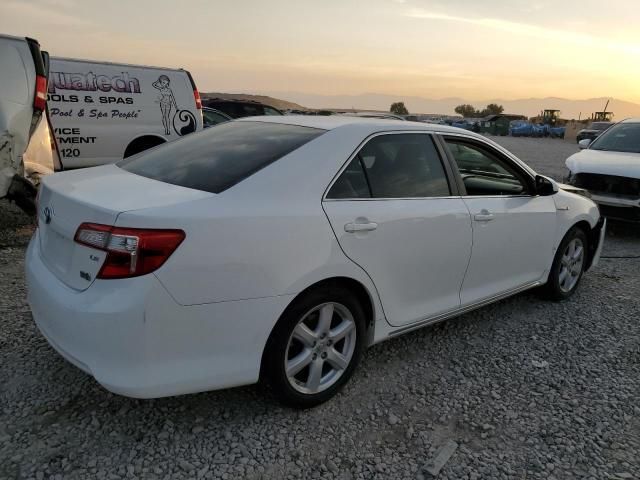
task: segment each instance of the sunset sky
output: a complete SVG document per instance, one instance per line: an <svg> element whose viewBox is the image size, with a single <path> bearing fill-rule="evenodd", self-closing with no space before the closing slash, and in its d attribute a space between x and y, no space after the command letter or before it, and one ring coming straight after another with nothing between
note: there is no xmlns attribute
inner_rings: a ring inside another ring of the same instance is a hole
<svg viewBox="0 0 640 480"><path fill-rule="evenodd" d="M636 0L582 0L578 1L536 0L328 0L317 1L251 0L195 0L187 2L156 0L101 1L87 0L2 0L0 4L0 32L34 37L53 55L178 67L190 69L201 91L260 93L267 92L296 92L328 95L370 93L477 99L558 96L572 99L611 96L640 103L640 9Z"/></svg>

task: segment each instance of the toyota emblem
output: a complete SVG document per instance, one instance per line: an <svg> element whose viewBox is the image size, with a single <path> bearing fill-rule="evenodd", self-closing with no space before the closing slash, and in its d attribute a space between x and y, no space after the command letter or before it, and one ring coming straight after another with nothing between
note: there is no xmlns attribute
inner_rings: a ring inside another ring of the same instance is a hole
<svg viewBox="0 0 640 480"><path fill-rule="evenodd" d="M48 207L45 207L43 210L44 217L45 221L46 224L50 224L53 214L54 213L52 208Z"/></svg>

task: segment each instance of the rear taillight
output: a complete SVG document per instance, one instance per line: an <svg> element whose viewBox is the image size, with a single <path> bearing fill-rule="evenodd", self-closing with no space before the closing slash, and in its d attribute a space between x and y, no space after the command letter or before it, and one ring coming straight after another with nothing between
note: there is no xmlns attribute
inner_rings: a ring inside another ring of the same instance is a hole
<svg viewBox="0 0 640 480"><path fill-rule="evenodd" d="M194 88L193 93L194 93L194 97L197 109L202 109L202 104L199 92L198 90Z"/></svg>
<svg viewBox="0 0 640 480"><path fill-rule="evenodd" d="M46 107L47 93L47 78L38 74L36 77L36 87L34 101L34 109L40 111L44 111Z"/></svg>
<svg viewBox="0 0 640 480"><path fill-rule="evenodd" d="M185 234L183 230L145 229L123 228L91 223L82 223L75 234L75 242L107 252L107 256L96 278L108 279L134 277L150 273L161 267L185 238Z"/></svg>

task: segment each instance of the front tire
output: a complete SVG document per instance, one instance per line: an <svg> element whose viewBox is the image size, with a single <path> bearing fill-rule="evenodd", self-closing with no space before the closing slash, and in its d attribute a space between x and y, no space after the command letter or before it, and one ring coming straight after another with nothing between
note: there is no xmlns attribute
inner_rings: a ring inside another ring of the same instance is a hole
<svg viewBox="0 0 640 480"><path fill-rule="evenodd" d="M573 227L565 236L560 245L556 253L547 284L543 288L543 292L547 298L554 300L563 300L568 298L574 294L578 287L584 271L587 262L588 242L586 233L581 229L577 227Z"/></svg>
<svg viewBox="0 0 640 480"><path fill-rule="evenodd" d="M365 317L362 307L354 295L343 289L322 288L318 290L307 292L295 300L284 313L271 334L266 346L262 369L262 378L282 403L295 408L309 408L320 404L332 398L347 382L352 375L362 355L365 341Z"/></svg>

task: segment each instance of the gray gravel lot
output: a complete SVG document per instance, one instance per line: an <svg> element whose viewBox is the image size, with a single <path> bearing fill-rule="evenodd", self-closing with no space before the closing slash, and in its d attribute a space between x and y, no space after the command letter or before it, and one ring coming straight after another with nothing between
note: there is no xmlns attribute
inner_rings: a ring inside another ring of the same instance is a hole
<svg viewBox="0 0 640 480"><path fill-rule="evenodd" d="M459 445L437 477L444 479L564 479L571 478L606 479L640 478L640 258L606 258L587 276L577 294L567 302L549 304L530 292L370 348L350 384L336 399L315 409L301 412L282 408L256 386L150 401L127 399L109 393L57 355L37 332L26 304L23 271L24 247L30 233L29 220L8 204L0 202L0 478L114 478L261 478L403 479L431 478L426 468L441 446L452 440ZM500 138L496 139L540 171L559 179L566 156L576 151L575 145L558 140ZM620 224L610 230L605 256L640 256L640 229Z"/></svg>

